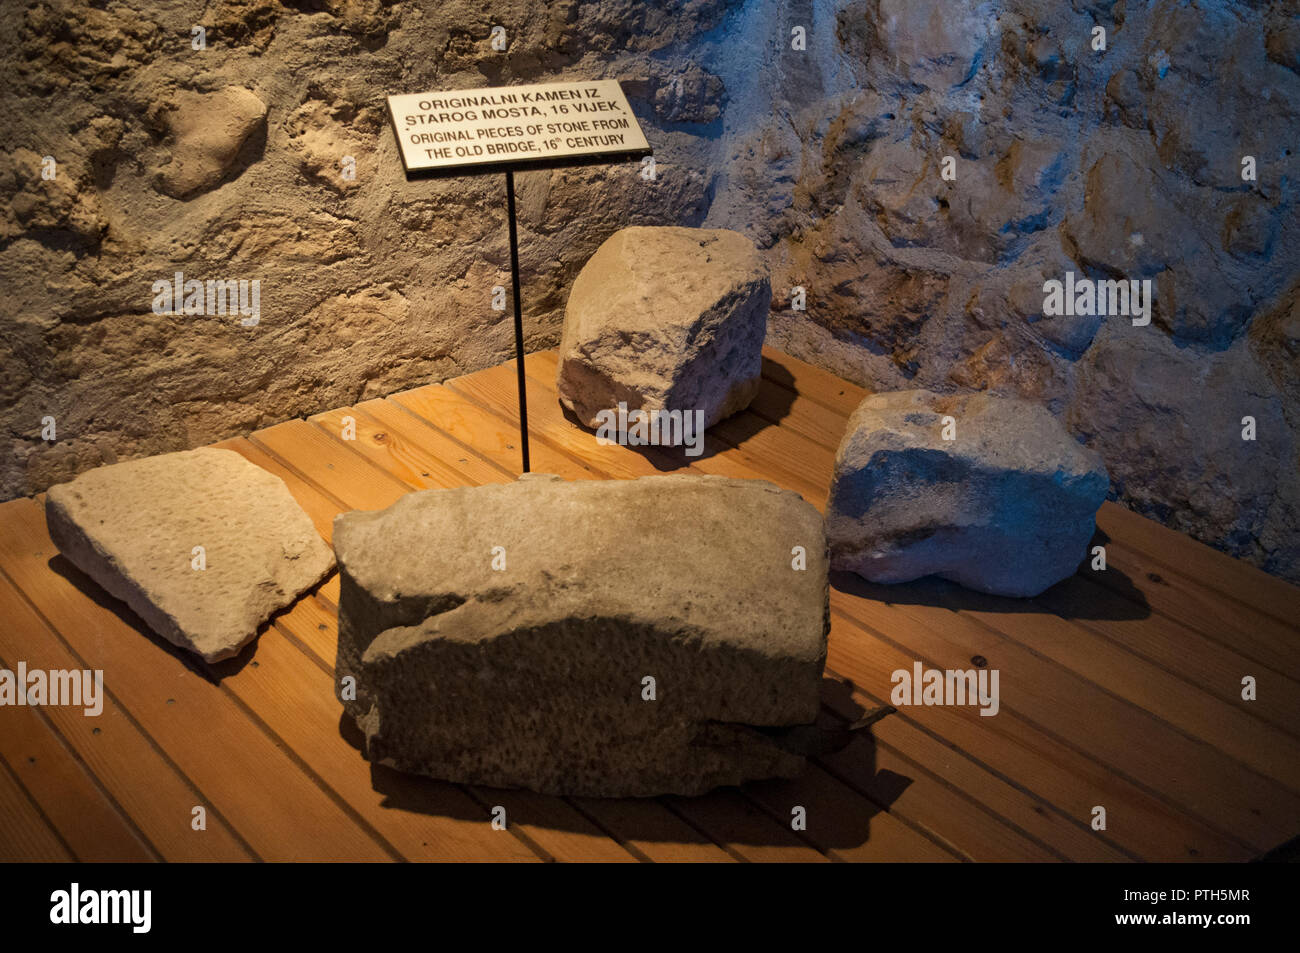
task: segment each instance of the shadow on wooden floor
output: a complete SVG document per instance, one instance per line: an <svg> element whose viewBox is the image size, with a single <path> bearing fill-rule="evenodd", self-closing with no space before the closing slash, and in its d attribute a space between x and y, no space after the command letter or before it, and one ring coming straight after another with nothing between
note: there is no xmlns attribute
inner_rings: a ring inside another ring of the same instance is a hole
<svg viewBox="0 0 1300 953"><path fill-rule="evenodd" d="M793 378L786 369L772 364L763 385L768 386L773 382L783 385L770 391L778 397L765 407L763 416L753 413L741 413L728 418L728 429L726 441L706 431L703 437L703 446L700 454L694 456L686 455L684 447L642 446L627 446L628 450L635 452L662 473L671 473L739 447L759 432L778 425L788 415L796 397ZM588 433L592 432L572 411L560 404L561 411L565 419L576 428Z"/></svg>
<svg viewBox="0 0 1300 953"><path fill-rule="evenodd" d="M1107 585L1103 586L1081 575L1071 576L1034 598L1018 598L985 594L967 589L956 583L932 576L906 583L888 585L870 582L854 573L839 571L830 572L830 586L841 592L889 605L919 605L944 608L954 612L967 611L1051 615L1067 619L1124 621L1146 619L1153 614L1145 596L1120 569L1107 569Z"/></svg>
<svg viewBox="0 0 1300 953"><path fill-rule="evenodd" d="M62 555L49 558L47 564L50 571L63 578L89 600L115 615L123 624L132 629L142 638L173 657L189 671L213 684L219 684L221 680L239 672L254 659L258 643L274 620L274 616L260 627L258 636L235 657L216 663L207 663L193 653L174 645L156 633L124 602L114 597ZM291 604L282 611L292 608Z"/></svg>

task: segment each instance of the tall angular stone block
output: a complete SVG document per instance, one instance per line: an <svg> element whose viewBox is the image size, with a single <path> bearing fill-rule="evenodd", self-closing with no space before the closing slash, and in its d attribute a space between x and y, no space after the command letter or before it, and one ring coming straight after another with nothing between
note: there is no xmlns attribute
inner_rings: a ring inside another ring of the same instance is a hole
<svg viewBox="0 0 1300 953"><path fill-rule="evenodd" d="M602 244L575 279L567 304L560 351L557 387L561 402L587 426L597 428L599 414L624 402L629 410L701 412L705 428L746 408L757 392L761 376L761 352L772 294L766 264L748 238L730 230L671 227L633 227L620 230Z"/></svg>

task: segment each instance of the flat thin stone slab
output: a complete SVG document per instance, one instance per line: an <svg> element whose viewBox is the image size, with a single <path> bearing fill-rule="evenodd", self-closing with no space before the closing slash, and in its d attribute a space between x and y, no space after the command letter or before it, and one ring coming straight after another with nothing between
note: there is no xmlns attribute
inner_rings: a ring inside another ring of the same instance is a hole
<svg viewBox="0 0 1300 953"><path fill-rule="evenodd" d="M324 578L334 568L333 554L282 481L233 451L207 448L167 454L96 468L49 490L45 503L49 533L62 555L116 598L123 600L161 637L212 662L232 657L255 638L260 625Z"/></svg>
<svg viewBox="0 0 1300 953"><path fill-rule="evenodd" d="M626 480L567 482L550 475L527 475L513 484L414 492L381 512L351 512L336 518L334 536L341 572L338 672L345 706L359 723L370 759L402 770L454 781L589 796L692 794L757 778L796 775L805 759L778 743L781 727L812 723L817 715L828 628L827 560L821 515L797 495L764 482L681 475ZM355 678L355 699L348 696L347 677Z"/></svg>
<svg viewBox="0 0 1300 953"><path fill-rule="evenodd" d="M867 396L853 413L837 454L826 519L833 569L855 572L874 583L899 583L934 574L979 591L1012 596L1034 596L1077 571L1095 529L1095 515L1110 487L1102 458L1076 441L1046 409L1030 402L981 394L950 396L913 390Z"/></svg>
<svg viewBox="0 0 1300 953"><path fill-rule="evenodd" d="M599 428L601 411L615 411L621 401L630 410L701 411L704 428L744 409L756 395L761 377L761 352L772 297L767 266L751 241L731 230L676 227L631 227L619 230L602 244L576 277L568 298L559 356L557 387L560 400L588 427Z"/></svg>

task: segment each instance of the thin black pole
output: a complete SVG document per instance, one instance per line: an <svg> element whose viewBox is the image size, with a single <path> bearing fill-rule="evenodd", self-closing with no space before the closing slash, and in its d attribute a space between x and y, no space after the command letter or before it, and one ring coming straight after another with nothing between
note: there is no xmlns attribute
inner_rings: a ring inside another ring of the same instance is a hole
<svg viewBox="0 0 1300 953"><path fill-rule="evenodd" d="M519 415L522 452L522 473L530 473L525 376L523 332L518 256L518 247L513 174L512 170L506 170L506 185L510 252L513 294L515 342L517 372Z"/></svg>

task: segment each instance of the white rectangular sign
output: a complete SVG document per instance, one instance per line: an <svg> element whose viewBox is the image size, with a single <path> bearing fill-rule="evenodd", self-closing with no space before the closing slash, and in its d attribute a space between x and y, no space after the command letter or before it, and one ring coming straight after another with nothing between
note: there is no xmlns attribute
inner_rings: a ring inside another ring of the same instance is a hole
<svg viewBox="0 0 1300 953"><path fill-rule="evenodd" d="M388 107L407 174L466 166L525 165L573 157L607 156L612 160L650 153L650 149L617 80L594 80L388 96Z"/></svg>

